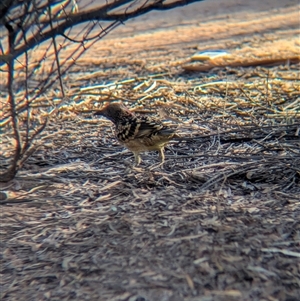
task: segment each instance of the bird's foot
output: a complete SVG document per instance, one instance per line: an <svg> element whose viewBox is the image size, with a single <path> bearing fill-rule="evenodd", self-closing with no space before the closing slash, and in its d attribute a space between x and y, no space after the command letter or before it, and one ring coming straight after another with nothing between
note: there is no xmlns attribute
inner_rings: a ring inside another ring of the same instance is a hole
<svg viewBox="0 0 300 301"><path fill-rule="evenodd" d="M149 167L150 172L151 171L156 169L160 169L164 170L164 162L159 162L161 163L156 163Z"/></svg>

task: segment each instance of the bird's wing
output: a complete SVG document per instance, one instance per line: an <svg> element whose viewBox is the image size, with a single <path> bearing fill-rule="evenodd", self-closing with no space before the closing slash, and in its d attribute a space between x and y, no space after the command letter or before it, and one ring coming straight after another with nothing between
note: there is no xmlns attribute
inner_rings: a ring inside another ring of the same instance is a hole
<svg viewBox="0 0 300 301"><path fill-rule="evenodd" d="M150 138L154 136L169 136L174 134L175 130L170 128L163 125L160 120L155 119L144 116L135 116L132 118L127 118L121 122L117 126L117 137L119 141L124 142L130 140L146 138Z"/></svg>
<svg viewBox="0 0 300 301"><path fill-rule="evenodd" d="M150 118L146 117L148 116L142 116L144 117L137 118L137 123L135 135L135 138L141 138L148 137L157 133L164 129L164 127L162 123L158 120Z"/></svg>

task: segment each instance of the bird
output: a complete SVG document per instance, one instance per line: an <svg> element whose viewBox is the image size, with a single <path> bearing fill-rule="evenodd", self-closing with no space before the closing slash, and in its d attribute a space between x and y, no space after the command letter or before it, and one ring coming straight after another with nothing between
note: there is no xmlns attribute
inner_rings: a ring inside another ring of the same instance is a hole
<svg viewBox="0 0 300 301"><path fill-rule="evenodd" d="M108 104L98 111L93 115L102 115L111 121L115 126L115 135L120 144L124 146L134 154L136 167L141 163L141 153L149 151L158 151L159 153L160 162L163 163L165 158L164 152L164 148L175 135L177 129L163 124L159 119L144 115L142 116L132 112L121 102L113 102Z"/></svg>

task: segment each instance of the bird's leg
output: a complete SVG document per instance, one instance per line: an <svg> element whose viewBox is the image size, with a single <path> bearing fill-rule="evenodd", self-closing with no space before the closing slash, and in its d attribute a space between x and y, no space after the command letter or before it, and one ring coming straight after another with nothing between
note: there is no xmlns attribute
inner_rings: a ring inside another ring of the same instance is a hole
<svg viewBox="0 0 300 301"><path fill-rule="evenodd" d="M140 154L139 152L134 152L135 161L135 165L137 166L141 163L141 159Z"/></svg>
<svg viewBox="0 0 300 301"><path fill-rule="evenodd" d="M163 147L158 150L159 154L160 162L159 164L155 164L151 167L150 168L149 170L153 170L158 168L162 168L163 170L164 160L165 158L164 153L164 149Z"/></svg>
<svg viewBox="0 0 300 301"><path fill-rule="evenodd" d="M164 163L165 156L164 153L164 147L163 147L159 149L159 158L161 163Z"/></svg>

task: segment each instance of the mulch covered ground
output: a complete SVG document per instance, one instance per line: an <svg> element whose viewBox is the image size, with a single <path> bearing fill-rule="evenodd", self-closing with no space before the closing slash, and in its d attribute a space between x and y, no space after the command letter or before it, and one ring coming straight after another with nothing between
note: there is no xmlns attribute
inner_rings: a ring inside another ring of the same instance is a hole
<svg viewBox="0 0 300 301"><path fill-rule="evenodd" d="M174 25L177 14L168 13L163 30L142 31L146 23L131 23L100 42L92 49L94 55L82 58L65 79L72 96L70 103L60 106L58 116L52 118L37 142L39 148L29 159L13 181L0 184L9 197L1 201L1 300L92 300L147 301L282 300L299 301L300 281L300 144L299 57L297 62L299 43L294 36L299 33L295 2L287 1L280 6L265 8L260 12L243 7L230 18L223 18L222 7L209 6L210 16L187 20L181 25ZM168 122L178 125L178 135L183 138L175 140L166 148L166 163L159 167L157 153L142 154L143 162L139 167L132 167L133 155L117 143L109 120L93 118L92 112L109 100L122 100L133 110L141 114L157 115ZM198 62L188 60L197 51L211 49L224 49L239 56L240 66L222 67L215 66L205 71L191 71L190 66L200 66ZM267 57L268 66L261 59L258 65L244 67L241 53L244 49L248 64L250 58ZM148 24L159 23L163 20L150 16ZM188 15L202 5L198 4L188 9ZM39 103L44 105L42 113L48 103L40 98ZM54 88L46 97L55 98ZM141 29L133 37L136 28Z"/></svg>

